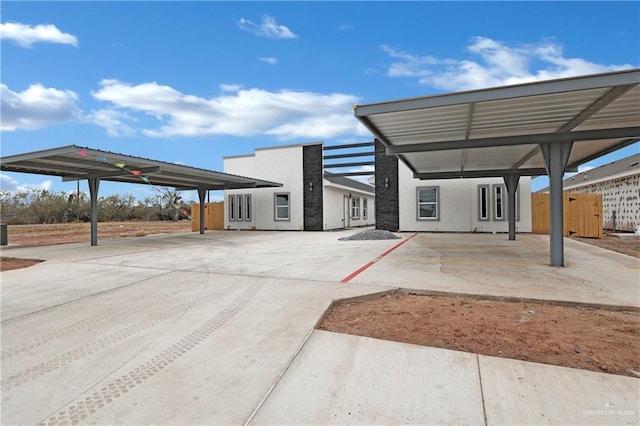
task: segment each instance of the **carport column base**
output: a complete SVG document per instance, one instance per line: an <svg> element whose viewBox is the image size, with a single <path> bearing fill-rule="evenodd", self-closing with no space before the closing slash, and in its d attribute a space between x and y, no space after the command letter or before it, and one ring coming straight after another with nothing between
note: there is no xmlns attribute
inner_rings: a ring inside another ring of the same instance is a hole
<svg viewBox="0 0 640 426"><path fill-rule="evenodd" d="M99 182L100 182L98 178L89 178L88 181L89 190L90 194L91 212L91 246L97 246L97 232L98 212L97 203L99 186Z"/></svg>
<svg viewBox="0 0 640 426"><path fill-rule="evenodd" d="M550 196L550 254L551 266L564 266L563 215L563 177L568 161L572 147L573 142L551 143L540 144L549 178Z"/></svg>
<svg viewBox="0 0 640 426"><path fill-rule="evenodd" d="M517 190L520 176L517 174L504 174L503 177L507 191L508 203L508 220L509 240L516 240L516 204Z"/></svg>
<svg viewBox="0 0 640 426"><path fill-rule="evenodd" d="M205 200L206 190L204 189L198 189L198 194L200 205L199 203L200 219L199 217L200 225L200 234L205 234Z"/></svg>

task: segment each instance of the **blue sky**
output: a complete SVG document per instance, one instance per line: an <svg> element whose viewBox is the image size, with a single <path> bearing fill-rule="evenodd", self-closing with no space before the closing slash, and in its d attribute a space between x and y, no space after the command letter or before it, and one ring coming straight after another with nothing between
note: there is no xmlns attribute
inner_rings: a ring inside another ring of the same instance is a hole
<svg viewBox="0 0 640 426"><path fill-rule="evenodd" d="M2 5L1 32L2 156L72 144L221 171L223 156L252 153L258 147L316 141L335 144L373 140L353 116L352 105L608 71L640 66L640 2L19 2L5 1ZM74 191L76 183L62 183L60 178L3 172L0 179L3 191L29 187ZM99 195L132 194L141 200L154 194L150 186L102 182ZM590 168L639 151L638 143L585 165ZM534 179L534 189L546 186L545 178Z"/></svg>

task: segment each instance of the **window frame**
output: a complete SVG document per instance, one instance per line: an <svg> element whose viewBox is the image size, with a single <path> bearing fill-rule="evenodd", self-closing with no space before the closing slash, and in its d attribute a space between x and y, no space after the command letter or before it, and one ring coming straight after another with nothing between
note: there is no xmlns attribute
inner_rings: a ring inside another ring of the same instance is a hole
<svg viewBox="0 0 640 426"><path fill-rule="evenodd" d="M478 186L478 221L483 222L487 221L491 221L492 206L491 187L489 184L482 184ZM486 217L482 216L483 201L482 197L483 193L483 189L486 195L485 200L486 207Z"/></svg>
<svg viewBox="0 0 640 426"><path fill-rule="evenodd" d="M494 213L493 220L496 221L508 221L508 193L505 184L494 184L492 193L495 197L495 191L497 187L502 188L502 200L501 200L503 204L502 208L503 212L503 218L496 218L496 215ZM519 185L516 191L515 208L515 220L520 221L520 189ZM495 201L492 206L496 207ZM494 212L497 213L497 208L496 208Z"/></svg>
<svg viewBox="0 0 640 426"><path fill-rule="evenodd" d="M244 195L245 205L245 216L244 220L248 222L252 222L252 198L251 194L246 194Z"/></svg>
<svg viewBox="0 0 640 426"><path fill-rule="evenodd" d="M278 192L274 194L274 221L291 221L291 201L289 192ZM278 207L285 207L283 206L278 206L277 202L278 196L287 196L287 202L286 206L287 210L287 218L278 218Z"/></svg>
<svg viewBox="0 0 640 426"><path fill-rule="evenodd" d="M360 218L360 197L350 197L351 201L351 219L354 220L359 220Z"/></svg>
<svg viewBox="0 0 640 426"><path fill-rule="evenodd" d="M506 192L506 185L502 184L492 184L492 195L493 201L492 205L493 209L493 217L492 215L494 221L503 221L507 220L507 210L508 204L505 196ZM497 189L500 189L500 197L498 197ZM498 216L499 209L502 216L498 217ZM500 209L498 207L498 202L500 202Z"/></svg>
<svg viewBox="0 0 640 426"><path fill-rule="evenodd" d="M368 218L368 198L364 197L363 196L362 203L362 210L363 220L367 220Z"/></svg>
<svg viewBox="0 0 640 426"><path fill-rule="evenodd" d="M236 196L237 200L237 221L243 221L243 215L244 211L243 200L244 198L242 194L239 194Z"/></svg>
<svg viewBox="0 0 640 426"><path fill-rule="evenodd" d="M236 209L235 205L236 201L236 195L234 194L229 194L228 197L229 208L228 211L228 218L230 222L235 222L236 220Z"/></svg>
<svg viewBox="0 0 640 426"><path fill-rule="evenodd" d="M416 188L416 221L440 221L440 186L422 186ZM435 205L435 212L436 216L426 217L421 217L420 214L421 208L420 210L421 204L431 204ZM435 201L431 202L420 202L420 192L423 190L435 190Z"/></svg>

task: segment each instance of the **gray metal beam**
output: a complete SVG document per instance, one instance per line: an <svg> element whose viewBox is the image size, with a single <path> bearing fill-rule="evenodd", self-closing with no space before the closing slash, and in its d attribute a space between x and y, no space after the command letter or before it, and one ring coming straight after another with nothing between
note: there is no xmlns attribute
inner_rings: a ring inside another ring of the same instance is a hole
<svg viewBox="0 0 640 426"><path fill-rule="evenodd" d="M557 130L560 132L569 131L580 125L586 120L604 108L636 86L635 84L628 84L630 85L618 86L613 88L590 105L570 121Z"/></svg>
<svg viewBox="0 0 640 426"><path fill-rule="evenodd" d="M326 164L325 163L324 168L333 168L350 167L354 167L368 165L375 165L375 161L361 161L363 162L342 163L330 164Z"/></svg>
<svg viewBox="0 0 640 426"><path fill-rule="evenodd" d="M88 184L90 193L91 215L90 219L91 221L91 246L97 246L98 242L97 243L98 232L97 228L98 216L98 210L97 203L99 187L100 180L97 178L88 179Z"/></svg>
<svg viewBox="0 0 640 426"><path fill-rule="evenodd" d="M358 176L363 176L374 175L376 171L372 171L368 172L355 172L335 173L331 172L331 176L338 177Z"/></svg>
<svg viewBox="0 0 640 426"><path fill-rule="evenodd" d="M22 161L18 164L5 163L3 158L0 166L3 171L10 171L35 174L42 174L58 176L63 176L71 173L69 168L62 165L56 165L27 160ZM29 170L25 170L26 167Z"/></svg>
<svg viewBox="0 0 640 426"><path fill-rule="evenodd" d="M131 171L122 169L112 171L108 172L100 172L92 173L85 175L78 175L66 176L62 177L62 182L81 180L85 179L100 178L100 179L112 177L123 176L127 176L132 174ZM150 167L146 168L141 168L136 170L140 172L140 175L144 175L152 173L157 173L161 171L160 167Z"/></svg>
<svg viewBox="0 0 640 426"><path fill-rule="evenodd" d="M200 225L200 234L205 234L205 202L206 190L204 189L198 189L198 195L200 203L199 206L199 211L200 215L199 219Z"/></svg>
<svg viewBox="0 0 640 426"><path fill-rule="evenodd" d="M520 176L516 174L505 174L503 177L507 191L508 211L508 224L509 240L516 240L516 206L517 190Z"/></svg>
<svg viewBox="0 0 640 426"><path fill-rule="evenodd" d="M636 138L631 138L622 141L612 146L607 149L600 151L592 155L582 158L579 162L575 162L568 165L568 167L573 167L577 168L580 165L600 157L613 152L640 141L640 139Z"/></svg>
<svg viewBox="0 0 640 426"><path fill-rule="evenodd" d="M546 168L528 168L526 169L499 169L485 170L463 171L441 172L415 173L414 172L413 177L421 180L434 179L470 178L489 177L501 177L507 174L514 174L522 176L539 176L548 174ZM566 171L571 172L577 172L578 168L567 168Z"/></svg>
<svg viewBox="0 0 640 426"><path fill-rule="evenodd" d="M420 143L404 145L396 145L386 146L386 151L387 155L394 155L410 153L426 152L461 149L480 148L534 144L570 142L575 142L591 140L625 138L635 138L640 137L640 126L634 126L632 127L564 132L487 138L471 139L470 140L464 139L459 140L442 142Z"/></svg>
<svg viewBox="0 0 640 426"><path fill-rule="evenodd" d="M592 89L603 87L625 85L636 85L640 83L640 69L633 69L612 73L577 77L502 87L461 92L450 94L439 95L378 103L362 105L357 105L354 110L355 116L359 118L380 114L462 104L466 103L508 99L523 97Z"/></svg>
<svg viewBox="0 0 640 426"><path fill-rule="evenodd" d="M332 155L327 155L323 156L323 160L334 159L348 158L357 157L370 156L374 156L375 152L376 151L369 151L365 152L361 152L351 153Z"/></svg>
<svg viewBox="0 0 640 426"><path fill-rule="evenodd" d="M572 143L568 142L561 144L555 143L541 144L541 148L549 174L550 196L550 258L551 266L564 266L563 196L563 177L572 147Z"/></svg>
<svg viewBox="0 0 640 426"><path fill-rule="evenodd" d="M323 146L323 151L332 150L344 149L355 148L366 147L375 146L375 142L364 142L360 143L356 143L339 145L327 146Z"/></svg>

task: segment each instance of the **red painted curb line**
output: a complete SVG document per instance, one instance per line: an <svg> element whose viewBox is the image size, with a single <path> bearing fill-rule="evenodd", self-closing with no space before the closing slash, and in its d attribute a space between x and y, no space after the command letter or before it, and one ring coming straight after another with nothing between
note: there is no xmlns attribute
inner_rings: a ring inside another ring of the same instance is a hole
<svg viewBox="0 0 640 426"><path fill-rule="evenodd" d="M417 235L418 233L416 232L390 249L380 255L374 259L358 269L340 281L342 283L348 283L352 279L367 269L387 255L402 245Z"/></svg>

